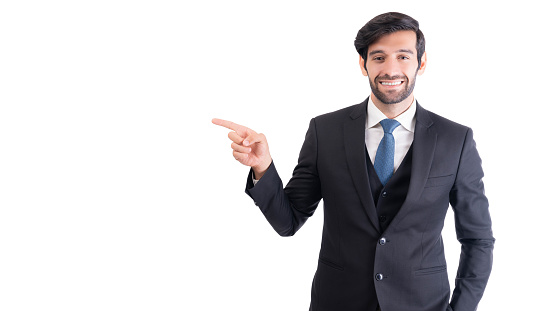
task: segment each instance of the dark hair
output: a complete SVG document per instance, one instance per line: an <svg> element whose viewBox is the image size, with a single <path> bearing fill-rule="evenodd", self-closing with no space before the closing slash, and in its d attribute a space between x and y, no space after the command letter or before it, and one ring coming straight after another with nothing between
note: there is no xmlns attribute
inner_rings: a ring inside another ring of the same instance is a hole
<svg viewBox="0 0 553 311"><path fill-rule="evenodd" d="M377 16L372 19L359 30L354 42L355 47L357 51L364 60L365 68L366 70L366 63L369 44L370 45L375 42L383 36L397 31L410 30L415 32L417 37L416 47L418 64L420 69L421 63L421 58L425 51L425 39L423 34L419 27L418 21L407 15L396 12L389 12Z"/></svg>

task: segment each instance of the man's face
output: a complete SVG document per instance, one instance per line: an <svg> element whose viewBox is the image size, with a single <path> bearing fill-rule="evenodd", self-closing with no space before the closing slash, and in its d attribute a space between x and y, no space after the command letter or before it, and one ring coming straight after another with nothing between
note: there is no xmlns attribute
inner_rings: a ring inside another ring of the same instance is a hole
<svg viewBox="0 0 553 311"><path fill-rule="evenodd" d="M421 75L424 71L426 63L426 54L422 57L420 71L418 65L416 45L416 33L412 31L398 31L384 36L369 46L366 61L366 71L364 67L364 61L360 57L360 64L363 74L369 78L372 94L377 100L384 104L395 104L406 101L409 105L413 100L412 95L417 75Z"/></svg>

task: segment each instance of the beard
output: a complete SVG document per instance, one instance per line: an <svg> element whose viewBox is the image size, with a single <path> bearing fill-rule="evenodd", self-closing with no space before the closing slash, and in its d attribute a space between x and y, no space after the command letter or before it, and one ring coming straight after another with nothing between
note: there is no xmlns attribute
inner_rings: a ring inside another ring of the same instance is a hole
<svg viewBox="0 0 553 311"><path fill-rule="evenodd" d="M372 92L377 99L381 102L385 104L395 104L400 102L404 100L411 95L414 89L416 80L416 72L411 81L407 76L395 76L391 77L388 75L381 76L377 76L374 80L374 82L369 78L370 85ZM379 84L380 86L379 80L394 80L396 79L403 79L405 86L401 89L397 91L388 92L384 92L378 89Z"/></svg>

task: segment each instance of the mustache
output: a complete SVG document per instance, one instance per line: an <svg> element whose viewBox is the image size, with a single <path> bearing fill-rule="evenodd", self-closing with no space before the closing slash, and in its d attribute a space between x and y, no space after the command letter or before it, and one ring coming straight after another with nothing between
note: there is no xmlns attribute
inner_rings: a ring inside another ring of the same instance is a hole
<svg viewBox="0 0 553 311"><path fill-rule="evenodd" d="M392 80L401 79L408 80L407 76L403 75L405 76L396 75L394 76L390 76L386 74L382 76L377 76L375 79L375 81L384 80Z"/></svg>

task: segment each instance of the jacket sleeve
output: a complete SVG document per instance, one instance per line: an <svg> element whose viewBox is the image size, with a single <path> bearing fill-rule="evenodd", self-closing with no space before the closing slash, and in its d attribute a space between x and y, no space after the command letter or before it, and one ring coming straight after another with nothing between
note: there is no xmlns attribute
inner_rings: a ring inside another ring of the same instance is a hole
<svg viewBox="0 0 553 311"><path fill-rule="evenodd" d="M492 267L494 239L492 235L491 220L488 208L488 201L484 193L484 186L482 180L484 175L481 165L481 161L473 137L472 130L468 129L460 159L456 180L450 194L450 202L454 212L456 231L457 237L462 246L458 270L456 276L455 285L450 304L454 311L461 311L476 310L478 304L483 295Z"/></svg>
<svg viewBox="0 0 553 311"><path fill-rule="evenodd" d="M315 123L315 119L312 119L307 132L304 143L300 152L298 163L294 170L293 175L285 189L273 162L267 171L254 187L250 171L247 182L246 188L246 192L254 201L276 232L282 236L291 236L296 233L310 216L312 216L321 198L321 189L319 177L317 169L317 132Z"/></svg>

